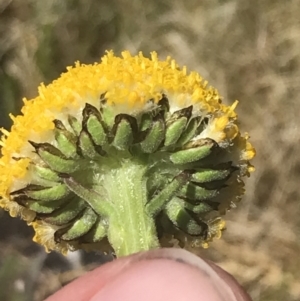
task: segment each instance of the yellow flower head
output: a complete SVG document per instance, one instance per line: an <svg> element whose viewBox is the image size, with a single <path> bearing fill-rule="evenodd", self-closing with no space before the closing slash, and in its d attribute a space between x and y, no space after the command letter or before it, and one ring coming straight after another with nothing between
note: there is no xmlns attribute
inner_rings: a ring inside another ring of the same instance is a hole
<svg viewBox="0 0 300 301"><path fill-rule="evenodd" d="M118 256L158 246L165 234L180 239L182 233L191 241L200 239L204 247L214 237L220 238L225 223L219 217L238 202L244 192L242 177L254 170L249 162L256 154L248 139L248 135L242 136L237 125L236 102L229 106L223 104L217 91L211 87L195 72L188 73L185 67L181 68L169 57L164 61L159 61L155 52L151 53L151 60L142 55L132 56L126 50L120 58L109 51L98 65L82 65L78 63L47 87L42 84L39 89L39 96L31 100L25 100L21 116L11 116L13 123L10 133L2 128L0 171L0 205L13 216L20 216L35 228L36 234L34 240L44 245L47 250L55 249L65 253L68 249L101 247L101 242L108 240Z"/></svg>

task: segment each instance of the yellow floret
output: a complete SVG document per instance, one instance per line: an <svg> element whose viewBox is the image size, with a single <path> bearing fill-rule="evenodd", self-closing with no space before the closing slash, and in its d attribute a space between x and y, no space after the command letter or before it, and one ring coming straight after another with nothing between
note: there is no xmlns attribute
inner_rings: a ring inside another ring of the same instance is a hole
<svg viewBox="0 0 300 301"><path fill-rule="evenodd" d="M221 103L219 94L216 89L207 86L207 82L202 80L199 74L195 72L187 73L186 67L180 69L174 60L168 57L163 61L159 61L155 52L151 52L151 59L145 58L141 52L135 57L127 51L122 52L122 57L116 57L111 50L102 58L101 63L90 65L81 64L77 62L74 67L68 67L67 72L48 86L41 84L38 90L39 96L31 100L24 99L24 103L21 116L11 116L13 123L10 133L2 128L3 135L0 142L2 156L0 160L0 199L2 198L0 205L10 211L14 211L9 205L9 193L18 186L16 182L25 176L33 149L29 145L28 140L51 142L51 131L54 127L53 119L60 118L68 113L80 114L86 102L98 106L100 95L104 94L108 104L113 106L119 112L134 112L143 109L150 99L156 103L165 92L170 100L170 105L176 109L190 105L194 105L196 109L204 114L212 114L219 112L212 121L207 131L212 132L212 137L216 137L216 142L226 139L233 139L238 133L237 125L228 126L228 122L236 118L235 110L236 102L230 107ZM242 158L249 161L254 155L254 150L248 141Z"/></svg>

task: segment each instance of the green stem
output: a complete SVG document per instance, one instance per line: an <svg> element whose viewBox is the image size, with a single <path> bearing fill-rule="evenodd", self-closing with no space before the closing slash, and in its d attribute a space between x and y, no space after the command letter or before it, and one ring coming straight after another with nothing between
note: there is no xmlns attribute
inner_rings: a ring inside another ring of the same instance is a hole
<svg viewBox="0 0 300 301"><path fill-rule="evenodd" d="M155 226L154 217L149 214L146 210L147 198L147 193L146 180L144 176L148 166L129 158L123 160L117 168L111 168L104 178L103 187L105 187L109 202L114 205L115 213L109 217L108 226L108 238L114 249L117 257L129 255L137 252L159 247Z"/></svg>

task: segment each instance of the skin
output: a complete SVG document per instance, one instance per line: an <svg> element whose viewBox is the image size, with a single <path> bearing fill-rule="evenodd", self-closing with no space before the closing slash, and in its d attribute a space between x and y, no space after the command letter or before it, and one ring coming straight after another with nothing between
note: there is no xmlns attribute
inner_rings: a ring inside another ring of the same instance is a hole
<svg viewBox="0 0 300 301"><path fill-rule="evenodd" d="M182 249L159 249L136 254L113 261L102 266L88 273L69 284L53 295L46 299L46 301L122 301L134 301L138 300L149 301L163 301L167 300L180 301L188 300L193 301L252 301L248 295L232 276L211 262L206 261Z"/></svg>

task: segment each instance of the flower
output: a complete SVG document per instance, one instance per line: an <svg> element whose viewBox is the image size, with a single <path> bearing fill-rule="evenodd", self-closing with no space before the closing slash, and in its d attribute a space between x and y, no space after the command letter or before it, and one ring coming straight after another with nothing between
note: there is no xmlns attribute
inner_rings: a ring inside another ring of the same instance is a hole
<svg viewBox="0 0 300 301"><path fill-rule="evenodd" d="M103 248L108 245L107 240L118 256L157 247L164 242L167 236L183 241L200 241L205 248L214 237L219 238L226 224L219 216L237 204L244 192L242 177L249 175L254 169L249 161L256 155L247 135L242 136L237 125L236 102L229 106L224 105L216 89L209 87L196 71L188 73L186 67L181 68L169 57L164 61L158 60L156 52L151 53L151 59L146 58L140 53L136 57L125 51L117 58L110 50L102 59L101 63L92 65L76 64L49 86L39 86L39 96L31 100L25 100L21 116L11 116L13 123L10 133L2 128L0 171L0 206L14 216L20 215L37 232L33 240L45 246L46 250L57 250L63 252L79 248Z"/></svg>

